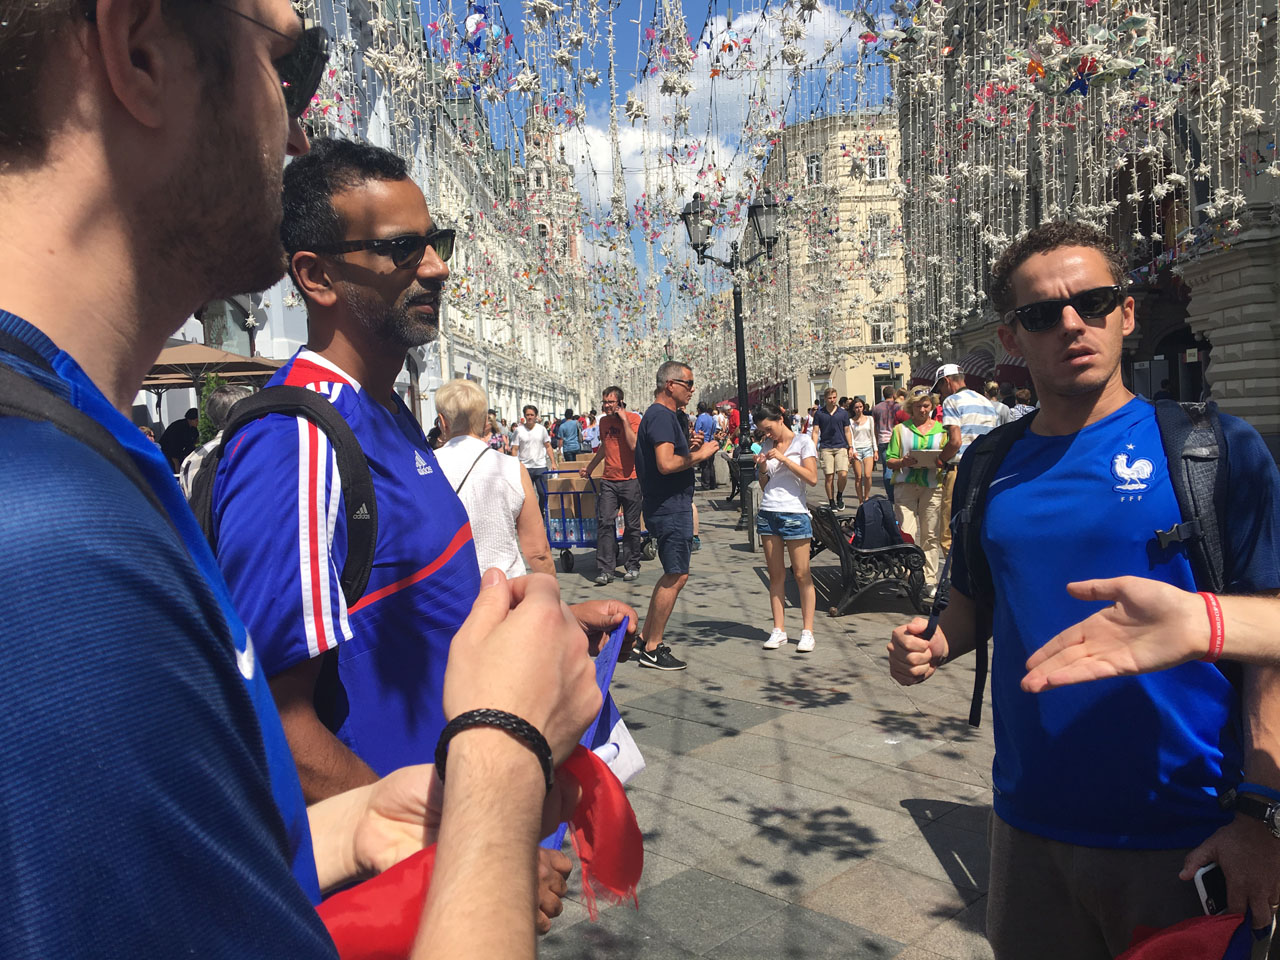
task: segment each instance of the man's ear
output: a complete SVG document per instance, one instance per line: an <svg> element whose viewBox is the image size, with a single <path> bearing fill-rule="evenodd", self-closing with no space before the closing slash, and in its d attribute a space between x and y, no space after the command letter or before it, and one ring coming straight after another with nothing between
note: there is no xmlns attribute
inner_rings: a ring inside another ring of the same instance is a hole
<svg viewBox="0 0 1280 960"><path fill-rule="evenodd" d="M1131 296L1126 296L1122 303L1122 330L1124 335L1127 336L1133 333L1136 327L1136 300Z"/></svg>
<svg viewBox="0 0 1280 960"><path fill-rule="evenodd" d="M108 85L122 107L142 125L154 129L163 126L167 114L172 111L175 93L182 90L194 90L198 84L197 69L193 64L190 43L163 13L163 0L96 0L96 22L89 37L96 33L97 49Z"/></svg>
<svg viewBox="0 0 1280 960"><path fill-rule="evenodd" d="M313 253L299 250L290 259L290 269L307 300L323 307L332 307L338 298L333 279L322 260Z"/></svg>
<svg viewBox="0 0 1280 960"><path fill-rule="evenodd" d="M1000 341L1006 352L1012 356L1017 357L1021 357L1022 355L1017 343L1015 332L1010 324L1001 322L997 329L997 334Z"/></svg>

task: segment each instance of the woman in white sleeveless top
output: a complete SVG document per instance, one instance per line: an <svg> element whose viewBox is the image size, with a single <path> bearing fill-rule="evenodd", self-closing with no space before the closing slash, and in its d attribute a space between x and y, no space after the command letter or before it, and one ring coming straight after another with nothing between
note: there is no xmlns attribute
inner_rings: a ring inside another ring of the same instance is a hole
<svg viewBox="0 0 1280 960"><path fill-rule="evenodd" d="M503 455L483 439L487 423L488 399L482 388L473 381L458 379L446 383L436 392L435 402L445 444L435 451L436 458L469 515L481 573L496 566L510 578L526 574L525 562L532 572L554 574L555 569L537 496L526 468L516 458Z"/></svg>

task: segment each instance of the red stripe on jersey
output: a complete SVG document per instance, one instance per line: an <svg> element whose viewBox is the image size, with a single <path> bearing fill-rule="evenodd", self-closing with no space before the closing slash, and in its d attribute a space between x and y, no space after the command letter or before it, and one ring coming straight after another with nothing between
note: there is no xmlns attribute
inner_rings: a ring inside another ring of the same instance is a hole
<svg viewBox="0 0 1280 960"><path fill-rule="evenodd" d="M434 574L450 560L461 547L472 540L472 531L469 523L465 523L458 531L440 556L427 566L411 575L366 595L349 608L348 613L354 613L373 603L419 582Z"/></svg>
<svg viewBox="0 0 1280 960"><path fill-rule="evenodd" d="M298 356L293 363L284 381L285 385L305 387L311 387L318 383L339 383L350 385L348 381L329 368Z"/></svg>
<svg viewBox="0 0 1280 960"><path fill-rule="evenodd" d="M308 420L309 461L308 466L308 476L311 482L307 484L308 510L308 528L310 548L309 564L310 582L313 607L313 622L316 633L317 647L320 652L327 651L331 647L325 631L324 612L330 599L321 595L320 582L319 521L316 504L315 490L324 488L323 466L319 464L318 451L319 444L318 427ZM328 563L327 555L323 562Z"/></svg>

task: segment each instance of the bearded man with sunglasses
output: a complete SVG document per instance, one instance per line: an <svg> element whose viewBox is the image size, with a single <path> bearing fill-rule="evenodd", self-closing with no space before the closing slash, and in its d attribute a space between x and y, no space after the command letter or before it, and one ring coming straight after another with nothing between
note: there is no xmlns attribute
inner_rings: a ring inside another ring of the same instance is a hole
<svg viewBox="0 0 1280 960"><path fill-rule="evenodd" d="M1280 843L1261 821L1223 811L1217 797L1243 781L1280 789L1280 691L1271 668L1246 667L1240 689L1211 663L1196 662L1144 677L1118 678L1033 696L1019 688L1027 658L1056 634L1099 609L1066 589L1071 582L1130 574L1197 590L1185 542L1164 543L1155 534L1181 519L1153 406L1129 392L1120 375L1123 339L1135 330L1135 299L1125 294L1125 263L1112 241L1082 223L1050 223L1011 244L994 267L991 297L1003 318L998 337L1010 355L1026 358L1041 409L979 438L960 467L955 496L962 502L979 448L994 447L1002 432L1021 430L989 477L980 523L981 556L966 556L966 538L957 537L950 600L929 640L923 618L896 628L889 647L891 675L903 685L926 681L938 667L992 636L991 690L995 733L987 931L997 959L1108 960L1125 949L1138 926L1165 927L1202 913L1192 876L1197 867L1215 859L1225 872L1232 912L1252 907L1254 927L1268 927L1280 894ZM1229 474L1223 538L1227 592L1271 593L1280 588L1280 477L1258 433L1238 419L1221 416ZM974 589L985 560L994 590Z"/></svg>

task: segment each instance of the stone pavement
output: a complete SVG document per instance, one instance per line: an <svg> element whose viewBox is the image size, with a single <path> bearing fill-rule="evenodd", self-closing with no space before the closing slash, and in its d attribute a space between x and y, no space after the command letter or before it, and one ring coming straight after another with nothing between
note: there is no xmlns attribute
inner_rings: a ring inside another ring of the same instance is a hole
<svg viewBox="0 0 1280 960"><path fill-rule="evenodd" d="M834 573L829 553L813 559L818 588L817 649L808 655L795 653L794 642L775 652L760 649L771 628L763 554L747 552L745 533L735 532L736 504L723 505L716 495L698 492L702 544L665 638L689 669L671 673L620 664L612 692L649 765L627 788L645 839L645 867L638 904L606 908L593 924L581 902L575 863L570 902L539 949L545 960L719 958L878 958L967 960L992 956L983 936L992 748L989 709L980 731L966 726L973 667L963 660L908 691L889 679L884 648L891 628L912 613L904 598L865 598L839 621L826 617L823 586ZM593 588L594 551L581 550L573 573L558 575L567 601L610 596L626 600L643 616L659 565L646 561L638 581ZM786 627L793 642L800 634L798 599L790 583Z"/></svg>

